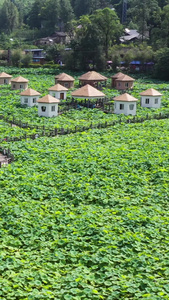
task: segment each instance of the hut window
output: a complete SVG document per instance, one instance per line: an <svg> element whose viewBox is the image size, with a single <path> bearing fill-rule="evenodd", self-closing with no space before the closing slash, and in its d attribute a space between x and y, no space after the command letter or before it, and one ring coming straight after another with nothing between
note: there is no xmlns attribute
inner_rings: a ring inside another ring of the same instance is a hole
<svg viewBox="0 0 169 300"><path fill-rule="evenodd" d="M125 87L128 87L128 83L125 83Z"/></svg>
<svg viewBox="0 0 169 300"><path fill-rule="evenodd" d="M52 96L55 97L55 93L53 91Z"/></svg>
<svg viewBox="0 0 169 300"><path fill-rule="evenodd" d="M133 110L134 108L134 104L130 104L129 107L130 110Z"/></svg>
<svg viewBox="0 0 169 300"><path fill-rule="evenodd" d="M27 104L28 102L28 98L24 98L24 104Z"/></svg>
<svg viewBox="0 0 169 300"><path fill-rule="evenodd" d="M158 104L158 98L155 98L155 104Z"/></svg>
<svg viewBox="0 0 169 300"><path fill-rule="evenodd" d="M119 86L122 84L119 82L118 85Z"/></svg>
<svg viewBox="0 0 169 300"><path fill-rule="evenodd" d="M13 84L13 88L15 88L15 84Z"/></svg>
<svg viewBox="0 0 169 300"><path fill-rule="evenodd" d="M7 84L8 82L8 80L6 79L4 79L4 84Z"/></svg>
<svg viewBox="0 0 169 300"><path fill-rule="evenodd" d="M149 98L146 98L145 101L146 104L149 104Z"/></svg>
<svg viewBox="0 0 169 300"><path fill-rule="evenodd" d="M64 83L65 88L66 87L69 87L69 84L68 83Z"/></svg>
<svg viewBox="0 0 169 300"><path fill-rule="evenodd" d="M120 104L120 110L123 110L124 108L124 104Z"/></svg>
<svg viewBox="0 0 169 300"><path fill-rule="evenodd" d="M33 103L36 103L36 98L33 98Z"/></svg>
<svg viewBox="0 0 169 300"><path fill-rule="evenodd" d="M41 108L42 112L45 112L46 110L46 106L42 106Z"/></svg>
<svg viewBox="0 0 169 300"><path fill-rule="evenodd" d="M23 85L20 85L20 89L24 88L23 87Z"/></svg>
<svg viewBox="0 0 169 300"><path fill-rule="evenodd" d="M55 106L52 106L51 109L51 111L55 111Z"/></svg>

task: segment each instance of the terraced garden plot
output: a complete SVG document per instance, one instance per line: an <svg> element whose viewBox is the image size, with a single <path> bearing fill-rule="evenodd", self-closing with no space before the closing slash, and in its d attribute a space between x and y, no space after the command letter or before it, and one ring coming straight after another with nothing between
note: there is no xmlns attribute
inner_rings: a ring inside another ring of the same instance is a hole
<svg viewBox="0 0 169 300"><path fill-rule="evenodd" d="M139 300L144 299L154 300L169 299L168 272L168 262L169 188L168 184L169 172L168 166L169 160L169 121L148 121L142 124L116 125L114 129L100 130L93 130L89 132L50 139L43 138L32 141L10 143L16 161L6 168L0 170L1 220L0 254L1 260L0 268L3 275L0 278L2 299L77 299L104 299L108 300L127 299Z"/></svg>

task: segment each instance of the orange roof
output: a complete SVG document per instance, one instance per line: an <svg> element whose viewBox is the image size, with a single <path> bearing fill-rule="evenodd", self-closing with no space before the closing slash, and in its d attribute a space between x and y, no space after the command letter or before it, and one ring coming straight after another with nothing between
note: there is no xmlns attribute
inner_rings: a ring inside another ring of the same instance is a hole
<svg viewBox="0 0 169 300"><path fill-rule="evenodd" d="M68 89L60 84L57 84L49 88L49 91L68 91Z"/></svg>
<svg viewBox="0 0 169 300"><path fill-rule="evenodd" d="M20 93L20 95L25 96L36 96L40 95L40 93L30 88L28 89L27 89Z"/></svg>
<svg viewBox="0 0 169 300"><path fill-rule="evenodd" d="M161 96L163 95L156 90L152 88L150 88L148 89L147 90L140 93L140 95L145 96Z"/></svg>
<svg viewBox="0 0 169 300"><path fill-rule="evenodd" d="M118 81L134 81L135 79L125 74L121 75L115 80Z"/></svg>
<svg viewBox="0 0 169 300"><path fill-rule="evenodd" d="M0 73L0 78L12 78L12 76L4 72Z"/></svg>
<svg viewBox="0 0 169 300"><path fill-rule="evenodd" d="M19 82L24 83L22 82L26 82L30 81L26 79L21 76L18 77L13 79L12 78L11 82Z"/></svg>
<svg viewBox="0 0 169 300"><path fill-rule="evenodd" d="M129 93L124 93L124 94L117 96L114 98L112 98L116 101L123 101L127 102L134 101L138 101L138 99L137 99L131 95L127 94Z"/></svg>
<svg viewBox="0 0 169 300"><path fill-rule="evenodd" d="M86 85L73 92L72 91L72 96L75 97L91 98L96 98L105 97L105 94L88 84L86 84Z"/></svg>
<svg viewBox="0 0 169 300"><path fill-rule="evenodd" d="M90 81L103 81L107 80L107 77L104 76L94 71L90 71L86 73L79 77L79 80Z"/></svg>
<svg viewBox="0 0 169 300"><path fill-rule="evenodd" d="M74 81L75 79L71 76L65 73L61 73L61 74L55 76L56 79L60 81Z"/></svg>
<svg viewBox="0 0 169 300"><path fill-rule="evenodd" d="M52 95L47 94L49 95L47 95L43 97L38 99L37 102L40 103L59 103L60 101L60 100L56 98L51 96Z"/></svg>

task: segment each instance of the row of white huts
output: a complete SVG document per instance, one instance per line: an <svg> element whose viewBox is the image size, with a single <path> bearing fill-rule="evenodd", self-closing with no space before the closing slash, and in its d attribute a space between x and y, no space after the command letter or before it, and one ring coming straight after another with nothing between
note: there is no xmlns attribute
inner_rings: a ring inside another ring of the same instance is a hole
<svg viewBox="0 0 169 300"><path fill-rule="evenodd" d="M30 107L38 104L38 116L52 117L58 115L58 105L60 101L66 99L68 88L73 88L74 78L68 74L62 73L55 77L55 85L49 88L49 94L41 98L40 97L40 93L32 89L28 88L28 80L20 76L16 78L12 79L12 76L3 72L0 75L0 84L11 84L11 89L19 89L24 90L20 93L21 99L21 104L25 104ZM105 82L108 79L95 71L90 71L80 77L81 81L81 87L71 93L73 98L94 99L106 98L106 94L95 88L95 84L91 84L95 78L95 83L99 84L100 79ZM137 101L139 100L127 93L114 97L114 114L136 115ZM141 106L151 108L159 108L161 105L161 100L162 94L156 90L151 88L139 94L141 95ZM118 86L119 82L118 78L122 77L120 78L127 80L126 76L132 78L122 73L118 73L112 77L113 84ZM133 85L127 85L126 87L126 82L123 81L124 89L132 88ZM117 83L115 80L116 77Z"/></svg>

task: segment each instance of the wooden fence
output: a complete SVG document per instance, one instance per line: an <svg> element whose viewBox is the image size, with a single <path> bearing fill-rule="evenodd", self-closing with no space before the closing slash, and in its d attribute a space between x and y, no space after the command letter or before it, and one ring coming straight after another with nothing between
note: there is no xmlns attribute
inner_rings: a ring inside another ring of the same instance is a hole
<svg viewBox="0 0 169 300"><path fill-rule="evenodd" d="M81 132L86 131L90 129L99 129L103 128L112 127L116 125L117 124L137 123L141 123L147 120L160 119L168 119L169 117L169 113L164 113L166 114L158 113L160 114L151 115L147 115L143 117L139 117L135 116L131 118L123 119L116 120L111 122L98 123L96 124L90 123L90 125L86 126L76 126L73 128L55 128L51 129L47 128L44 126L35 126L23 123L20 121L16 121L15 119L15 124L18 123L18 126L25 128L37 129L41 128L42 130L39 134L39 132L30 135L26 134L22 135L24 136L14 137L6 137L5 140L7 142L21 141L22 140L33 139L33 140L44 136L51 137L64 135L78 133L76 132ZM14 159L14 155L10 152L10 148L6 149L0 146L0 153L7 157L8 163L10 163L15 160ZM6 122L10 120L9 119L1 115L0 114L0 119L4 119ZM0 163L0 169L6 160L4 158L4 162L2 160ZM0 143L4 142L4 139L0 139Z"/></svg>
<svg viewBox="0 0 169 300"><path fill-rule="evenodd" d="M72 134L73 133L86 131L90 129L97 129L111 127L115 126L117 124L121 124L121 123L125 124L130 123L141 123L147 120L158 119L168 119L169 117L169 113L164 114L160 113L159 114L149 115L148 114L145 116L141 117L135 116L128 118L115 120L111 122L107 122L107 121L102 123L100 122L96 124L91 123L87 126L82 126L78 125L73 128L63 128L65 127L57 128L51 128L53 129L43 126L45 125L41 126L31 125L27 123L24 123L20 120L18 121L13 118L13 121L9 120L8 118L4 117L3 118L6 122L11 122L22 128L37 129L36 133L32 134L25 134L21 136L17 137L7 137L6 136L5 141L9 142L18 141L29 139L36 139L43 136L52 137L62 135ZM0 142L4 142L4 139L1 139ZM2 114L1 116L0 114L0 118L2 118Z"/></svg>

